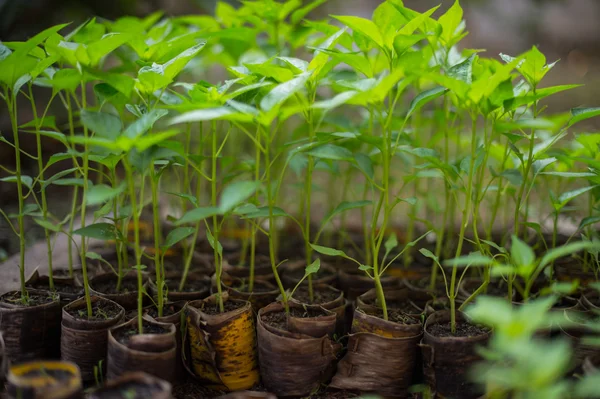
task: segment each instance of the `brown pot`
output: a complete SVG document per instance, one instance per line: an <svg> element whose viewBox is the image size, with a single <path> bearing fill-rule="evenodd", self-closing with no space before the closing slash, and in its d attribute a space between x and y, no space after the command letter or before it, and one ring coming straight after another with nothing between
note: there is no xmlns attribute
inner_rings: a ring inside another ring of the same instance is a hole
<svg viewBox="0 0 600 399"><path fill-rule="evenodd" d="M317 300L313 303L310 303L307 293L304 296L304 291L308 291L306 285L299 287L291 301L298 303L304 306L319 306L336 314L336 326L335 331L338 336L343 336L345 333L346 312L349 305L345 299L343 292L329 285L321 284L315 284L313 287L317 299L319 298L319 293L323 293L323 297L326 298L326 295L333 299ZM299 299L298 294L303 294Z"/></svg>
<svg viewBox="0 0 600 399"><path fill-rule="evenodd" d="M363 272L356 270L352 272L341 270L339 272L339 280L340 288L344 293L346 298L351 301L355 300L357 296L361 295L374 287L374 281ZM400 284L399 280L395 277L389 276L385 276L381 278L381 282L384 289L399 288Z"/></svg>
<svg viewBox="0 0 600 399"><path fill-rule="evenodd" d="M421 345L423 357L423 371L427 382L435 393L443 397L478 398L482 393L476 385L469 382L468 371L473 364L481 360L476 351L476 347L486 344L491 334L487 332L476 336L466 337L440 337L432 335L427 328L436 323L448 323L450 319L450 311L438 311L429 316L425 324L424 334ZM456 317L457 322L468 322L466 317L463 313L457 312Z"/></svg>
<svg viewBox="0 0 600 399"><path fill-rule="evenodd" d="M428 316L438 311L446 310L450 310L450 300L446 297L440 297L438 298L432 299L426 303L425 308L425 316L429 317ZM457 310L465 302L460 299L455 299L455 305Z"/></svg>
<svg viewBox="0 0 600 399"><path fill-rule="evenodd" d="M235 392L220 396L216 399L277 399L277 397L271 393L267 392L251 391L242 391L240 392Z"/></svg>
<svg viewBox="0 0 600 399"><path fill-rule="evenodd" d="M600 291L593 289L588 290L584 291L580 298L580 302L583 307L600 315Z"/></svg>
<svg viewBox="0 0 600 399"><path fill-rule="evenodd" d="M403 324L385 320L356 309L354 316L354 320L348 342L348 351L339 363L337 372L329 386L340 389L355 390L379 393L383 395L396 396L406 395L407 391L413 380L413 373L418 359L418 344L422 336L422 324L415 320L413 324Z"/></svg>
<svg viewBox="0 0 600 399"><path fill-rule="evenodd" d="M192 374L205 385L212 389L235 391L249 389L259 382L259 377L256 348L256 337L254 323L254 314L250 303L230 298L225 292L223 298L225 311L221 313L217 310L217 299L214 295L206 299L189 303L187 309L187 334L184 339L189 340L190 361L184 364ZM187 348L186 341L183 346Z"/></svg>
<svg viewBox="0 0 600 399"><path fill-rule="evenodd" d="M54 284L54 289L60 297L61 306L64 306L73 301L83 296L84 293L83 288L79 282L73 277L64 277L54 276L53 280ZM40 275L37 268L36 269L29 278L26 283L26 286L38 290L50 291L49 282L49 277L45 275Z"/></svg>
<svg viewBox="0 0 600 399"><path fill-rule="evenodd" d="M151 313L152 308L157 309L153 306L146 308L148 316L161 323L172 324L175 326L176 330L176 334L175 334L177 346L176 357L176 377L178 381L184 379L186 374L183 366L182 353L182 333L181 329L182 323L185 317L185 309L187 305L188 301L177 301L179 302L166 303L163 309L169 309L170 314L160 317Z"/></svg>
<svg viewBox="0 0 600 399"><path fill-rule="evenodd" d="M168 382L143 372L130 372L124 374L120 377L107 382L103 387L93 391L86 396L86 399L127 399L130 397L123 392L133 391L137 393L139 397L146 399L172 399L172 385Z"/></svg>
<svg viewBox="0 0 600 399"><path fill-rule="evenodd" d="M33 306L25 306L18 302L6 302L10 298L20 298L20 291L12 291L0 296L0 331L3 337L5 346L5 354L11 362L18 362L36 359L52 358L59 355L61 313L60 298L57 296L47 303ZM28 290L30 298L49 298L49 293L44 291Z"/></svg>
<svg viewBox="0 0 600 399"><path fill-rule="evenodd" d="M582 368L585 374L588 375L595 374L599 372L600 368L600 354L595 354L597 355L586 357L583 362Z"/></svg>
<svg viewBox="0 0 600 399"><path fill-rule="evenodd" d="M306 265L306 260L299 260L289 263L284 263L279 267L281 280L285 289L293 289L304 276ZM316 275L312 275L312 284L326 284L334 287L338 285L338 274L336 269L332 266L326 263L321 263L320 268Z"/></svg>
<svg viewBox="0 0 600 399"><path fill-rule="evenodd" d="M136 309L138 305L137 278L137 272L133 271L123 275L122 284L129 284L136 287L136 289L125 292L111 293L107 293L100 291L99 285L107 285L112 288L117 286L117 276L113 273L107 273L99 275L90 280L90 290L91 294L109 299L119 304L126 310ZM143 287L146 289L148 282L147 274L143 272Z"/></svg>
<svg viewBox="0 0 600 399"><path fill-rule="evenodd" d="M82 387L82 382L78 367L74 363L62 361L33 361L20 364L10 367L7 377L7 391L9 399L73 399L80 398Z"/></svg>
<svg viewBox="0 0 600 399"><path fill-rule="evenodd" d="M588 269L588 271L584 271L584 263L579 259L572 257L563 257L554 261L554 270L556 278L560 281L572 282L576 279L580 281L580 286L587 286L589 283L597 281L597 279L593 269L593 266Z"/></svg>
<svg viewBox="0 0 600 399"><path fill-rule="evenodd" d="M405 288L400 289L390 290L384 291L387 309L392 309L400 311L406 314L418 317L423 313L426 304L432 297L425 292L419 291L411 291ZM357 308L369 311L380 308L376 303L377 294L375 289L372 289L356 298Z"/></svg>
<svg viewBox="0 0 600 399"><path fill-rule="evenodd" d="M124 344L117 339L124 331L137 328L137 319L133 319L109 330L108 339L107 372L107 378L112 379L120 376L130 371L142 371L170 382L175 381L176 363L176 328L173 324L159 323L146 317L144 321L144 327L160 330L161 333L131 335Z"/></svg>
<svg viewBox="0 0 600 399"><path fill-rule="evenodd" d="M564 315L566 323L559 323L559 330L562 336L566 338L571 343L572 351L572 369L579 369L583 364L585 359L594 357L600 355L600 347L586 343L584 339L598 334L591 324L598 315L590 311L575 306L564 310Z"/></svg>
<svg viewBox="0 0 600 399"><path fill-rule="evenodd" d="M86 312L86 302L84 297L75 301L64 307L62 311L61 338L61 359L77 364L81 372L81 376L84 381L93 381L95 377L94 368L101 366L103 375L106 368L106 358L108 338L108 330L122 321L125 311L121 306L114 302L102 297L92 296L91 303L101 311L106 311L106 307L112 308L117 314L111 317L91 319L74 317L70 311L81 311ZM98 315L98 310L94 313Z"/></svg>
<svg viewBox="0 0 600 399"><path fill-rule="evenodd" d="M310 328L310 322L304 322L301 329L304 333L292 332L278 328L266 322L267 318L270 314L285 312L281 303L273 303L259 310L257 322L258 345L260 369L263 382L268 390L279 396L305 396L327 381L333 371L334 362L341 346L333 341L328 335L314 337L323 333L322 325L314 329ZM303 309L300 305L290 303L290 307L296 307ZM335 325L335 318L329 320L331 326ZM293 328L298 328L297 324L292 321Z"/></svg>
<svg viewBox="0 0 600 399"><path fill-rule="evenodd" d="M253 310L256 312L263 307L275 301L280 292L274 284L268 281L259 279L255 279L253 292L249 292L241 287L247 286L247 280L234 277L223 273L222 278L222 285L223 291L227 292L230 298L245 301L249 301L252 305ZM212 289L213 293L217 293L216 284L216 277L214 274L211 279L213 288Z"/></svg>
<svg viewBox="0 0 600 399"><path fill-rule="evenodd" d="M186 278L186 283L184 286L184 290L180 291L179 286L182 276L182 272L167 272L166 275L167 294L169 302L188 301L203 299L210 295L211 281L209 277L193 273L188 274ZM148 289L151 295L156 299L157 292L157 288L154 281L151 279L148 283Z"/></svg>

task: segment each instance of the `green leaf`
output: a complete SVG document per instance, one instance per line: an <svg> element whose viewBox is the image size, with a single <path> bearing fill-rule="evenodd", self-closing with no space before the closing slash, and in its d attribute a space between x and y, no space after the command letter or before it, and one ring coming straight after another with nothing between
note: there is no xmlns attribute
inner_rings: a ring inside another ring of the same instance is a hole
<svg viewBox="0 0 600 399"><path fill-rule="evenodd" d="M57 232L61 231L60 225L55 225L49 221L44 219L38 218L34 218L34 221L39 225L45 229L50 231Z"/></svg>
<svg viewBox="0 0 600 399"><path fill-rule="evenodd" d="M165 243L160 247L163 249L171 248L176 244L195 233L196 228L190 227L179 227L170 231L166 238Z"/></svg>
<svg viewBox="0 0 600 399"><path fill-rule="evenodd" d="M565 204L572 200L578 196L587 192L593 189L598 186L587 186L589 187L585 187L574 190L564 193L559 196L558 200L560 204Z"/></svg>
<svg viewBox="0 0 600 399"><path fill-rule="evenodd" d="M518 236L513 235L512 238L510 251L511 253L511 258L515 265L521 268L528 268L535 264L535 254L533 250L524 242L517 237Z"/></svg>
<svg viewBox="0 0 600 399"><path fill-rule="evenodd" d="M572 117L568 124L569 127L575 124L584 120L592 118L600 115L600 106L595 108L573 108L571 111Z"/></svg>
<svg viewBox="0 0 600 399"><path fill-rule="evenodd" d="M177 226L188 223L196 223L200 221L216 215L220 214L219 208L215 207L198 207L200 208L193 209L187 212L178 220L175 223Z"/></svg>
<svg viewBox="0 0 600 399"><path fill-rule="evenodd" d="M448 90L446 87L439 86L423 92L417 95L411 102L406 118L411 117L412 113L419 109L427 103L437 98L447 92Z"/></svg>
<svg viewBox="0 0 600 399"><path fill-rule="evenodd" d="M216 241L211 231L207 229L206 233L209 243L213 249L216 249L218 254L222 254L223 250L223 248L220 242Z"/></svg>
<svg viewBox="0 0 600 399"><path fill-rule="evenodd" d="M532 104L536 101L557 93L579 87L582 85L562 85L560 86L555 86L536 90L535 94L529 93L509 99L504 102L504 106L507 110L511 110L527 104Z"/></svg>
<svg viewBox="0 0 600 399"><path fill-rule="evenodd" d="M330 99L317 102L313 103L312 108L329 110L337 107L347 102L359 93L356 91L347 91L341 93Z"/></svg>
<svg viewBox="0 0 600 399"><path fill-rule="evenodd" d="M299 23L306 15L319 6L328 0L314 0L305 6L294 11L291 16L290 21L295 25Z"/></svg>
<svg viewBox="0 0 600 399"><path fill-rule="evenodd" d="M169 122L170 125L175 124L213 120L228 120L250 122L253 120L253 116L248 114L241 113L228 106L222 106L224 107L202 109L188 112L173 118Z"/></svg>
<svg viewBox="0 0 600 399"><path fill-rule="evenodd" d="M255 193L260 186L260 183L256 181L237 181L230 184L223 190L219 204L219 209L222 214L228 213Z"/></svg>
<svg viewBox="0 0 600 399"><path fill-rule="evenodd" d="M600 222L600 216L590 216L583 218L580 223L578 229L581 230L588 226L595 224L599 222Z"/></svg>
<svg viewBox="0 0 600 399"><path fill-rule="evenodd" d="M552 262L557 259L565 256L574 254L582 250L600 250L600 242L581 241L567 244L550 250L543 256L539 266L539 268L543 268Z"/></svg>
<svg viewBox="0 0 600 399"><path fill-rule="evenodd" d="M332 256L338 256L347 257L347 256L343 251L328 247L318 245L314 244L310 244L313 249L317 252L325 255Z"/></svg>
<svg viewBox="0 0 600 399"><path fill-rule="evenodd" d="M344 52L334 49L320 49L321 52L330 56L341 62L345 63L353 69L365 75L366 77L371 78L373 77L373 72L371 64L367 58L361 53L348 52Z"/></svg>
<svg viewBox="0 0 600 399"><path fill-rule="evenodd" d="M305 276L308 276L314 274L318 272L320 268L320 260L321 259L317 258L309 265L305 268Z"/></svg>
<svg viewBox="0 0 600 399"><path fill-rule="evenodd" d="M376 24L370 20L364 18L353 16L332 16L341 22L346 25L354 31L360 33L368 38L378 46L383 49L385 48L384 40Z"/></svg>
<svg viewBox="0 0 600 399"><path fill-rule="evenodd" d="M105 35L99 40L92 43L87 46L87 53L89 57L90 61L90 65L94 66L97 65L102 58L116 49L127 42L132 39L132 35L128 34L120 33L110 33Z"/></svg>
<svg viewBox="0 0 600 399"><path fill-rule="evenodd" d="M391 251L392 250L398 246L398 241L395 233L392 233L388 238L385 243L384 246L386 251L386 255L390 253Z"/></svg>
<svg viewBox="0 0 600 399"><path fill-rule="evenodd" d="M345 148L332 144L325 144L307 151L308 154L317 158L335 160L352 161L353 157L352 152Z"/></svg>
<svg viewBox="0 0 600 399"><path fill-rule="evenodd" d="M116 197L125 191L126 185L123 183L118 186L114 188L104 184L98 184L93 186L88 189L88 193L86 195L86 200L87 204L91 206L98 205L102 204Z"/></svg>
<svg viewBox="0 0 600 399"><path fill-rule="evenodd" d="M372 180L374 177L374 170L373 163L371 159L368 155L361 153L356 153L354 156L356 163L358 167L366 176Z"/></svg>
<svg viewBox="0 0 600 399"><path fill-rule="evenodd" d="M23 185L30 189L31 189L33 183L33 179L29 176L25 175L21 175L19 180L16 176L10 176L2 178L0 178L0 181L3 182L16 183L19 181Z"/></svg>
<svg viewBox="0 0 600 399"><path fill-rule="evenodd" d="M116 228L113 224L105 223L95 223L79 229L73 231L73 235L79 235L85 237L93 238L103 240L113 240L118 238L118 232Z"/></svg>
<svg viewBox="0 0 600 399"><path fill-rule="evenodd" d="M374 269L372 268L374 267L366 265L362 264L361 264L358 269L361 271L363 271L367 272Z"/></svg>
<svg viewBox="0 0 600 399"><path fill-rule="evenodd" d="M271 213L273 217L289 217L291 216L282 209L278 207L274 207L270 210L269 206L257 207L253 206L257 209L242 214L245 219L249 219L269 217ZM250 204L244 204L247 205L252 205ZM235 212L237 212L238 207Z"/></svg>
<svg viewBox="0 0 600 399"><path fill-rule="evenodd" d="M475 60L476 54L473 54L465 60L453 66L447 71L447 75L452 78L466 83L471 85L472 81L472 68L474 60Z"/></svg>
<svg viewBox="0 0 600 399"><path fill-rule="evenodd" d="M471 253L471 254L447 260L443 262L445 266L455 267L478 266L489 266L494 264L493 258L483 255L479 253Z"/></svg>
<svg viewBox="0 0 600 399"><path fill-rule="evenodd" d="M443 15L438 19L438 21L442 28L442 33L441 37L444 39L446 43L450 43L455 36L460 33L460 27L462 23L463 14L463 10L460 5L458 0L456 0L452 7Z"/></svg>
<svg viewBox="0 0 600 399"><path fill-rule="evenodd" d="M120 118L113 114L102 112L97 112L84 109L81 112L81 121L84 126L101 137L114 140L119 136L122 128L122 124Z"/></svg>
<svg viewBox="0 0 600 399"><path fill-rule="evenodd" d="M260 106L263 111L269 111L285 102L290 97L303 88L310 77L313 71L300 74L295 78L281 84L272 89L260 102Z"/></svg>
<svg viewBox="0 0 600 399"><path fill-rule="evenodd" d="M329 220L338 215L346 211L353 209L361 208L368 205L372 205L372 201L364 200L360 201L356 201L350 202L344 201L339 204L323 218L322 224L326 224Z"/></svg>
<svg viewBox="0 0 600 399"><path fill-rule="evenodd" d="M123 136L127 138L134 139L138 137L143 134L150 129L151 129L155 122L164 116L169 112L163 109L154 109L149 112L128 126L126 130L123 132Z"/></svg>

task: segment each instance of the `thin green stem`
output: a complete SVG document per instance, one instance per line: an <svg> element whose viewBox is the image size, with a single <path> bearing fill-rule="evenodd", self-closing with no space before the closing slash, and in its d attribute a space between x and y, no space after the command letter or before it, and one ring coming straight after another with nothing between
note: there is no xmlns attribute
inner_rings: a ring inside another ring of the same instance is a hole
<svg viewBox="0 0 600 399"><path fill-rule="evenodd" d="M222 258L219 252L219 227L217 215L212 215L212 226L213 244L217 290L217 297L219 309L222 314L224 312L224 308L221 279L222 275ZM215 207L217 206L217 145L217 134L216 121L212 121L211 126L212 133L211 182L211 205Z"/></svg>

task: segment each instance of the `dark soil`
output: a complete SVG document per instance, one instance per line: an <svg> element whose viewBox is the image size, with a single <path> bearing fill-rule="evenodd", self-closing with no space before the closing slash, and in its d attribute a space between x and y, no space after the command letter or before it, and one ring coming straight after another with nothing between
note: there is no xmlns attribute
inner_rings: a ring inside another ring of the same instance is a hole
<svg viewBox="0 0 600 399"><path fill-rule="evenodd" d="M124 321L127 321L132 319L133 318L137 318L138 314L138 310L136 309L132 309L125 312Z"/></svg>
<svg viewBox="0 0 600 399"><path fill-rule="evenodd" d="M185 283L183 290L179 290L180 280L167 280L166 283L168 288L170 292L197 292L204 291L210 287L210 280L196 280L188 278Z"/></svg>
<svg viewBox="0 0 600 399"><path fill-rule="evenodd" d="M404 313L409 314L418 314L422 313L422 309L419 308L408 299L400 300L396 300L386 299L386 304L388 311L393 310ZM376 298L369 298L366 300L364 300L365 304L380 307L376 302Z"/></svg>
<svg viewBox="0 0 600 399"><path fill-rule="evenodd" d="M156 393L161 392L161 386L158 384L145 384L134 382L127 382L115 388L105 391L101 393L91 394L90 399L146 399L151 397Z"/></svg>
<svg viewBox="0 0 600 399"><path fill-rule="evenodd" d="M322 304L330 302L335 300L340 296L340 292L333 291L328 289L324 290L314 289L314 301L310 303L310 298L308 288L308 286L300 286L295 292L293 298L300 302L308 304Z"/></svg>
<svg viewBox="0 0 600 399"><path fill-rule="evenodd" d="M314 393L304 399L343 399L358 398L362 396L359 392L355 392L344 390L339 390L323 386L318 392Z"/></svg>
<svg viewBox="0 0 600 399"><path fill-rule="evenodd" d="M204 303L201 310L206 314L213 315L220 314L221 312L218 304L208 304ZM245 306L245 303L241 301L225 301L224 304L224 312L227 312L235 310Z"/></svg>
<svg viewBox="0 0 600 399"><path fill-rule="evenodd" d="M26 303L22 302L20 291L15 293L8 295L3 296L0 300L2 302L13 305L27 306L31 306L31 307L50 303L55 301L57 299L49 293L47 294L29 293L28 299Z"/></svg>
<svg viewBox="0 0 600 399"><path fill-rule="evenodd" d="M171 305L168 306L163 306L163 315L162 317L170 316L176 313L181 309ZM160 317L158 315L158 309L154 306L148 309L148 315L154 318Z"/></svg>
<svg viewBox="0 0 600 399"><path fill-rule="evenodd" d="M434 336L439 337L473 337L481 335L489 332L489 329L485 327L462 322L456 324L456 332L453 334L451 331L451 325L448 321L448 323L439 323L433 324L427 327L427 331Z"/></svg>
<svg viewBox="0 0 600 399"><path fill-rule="evenodd" d="M409 315L404 312L400 310L388 307L388 320L396 323L409 325L421 323L420 319L418 319L411 315ZM383 319L383 309L378 308L370 310L362 310L368 314Z"/></svg>
<svg viewBox="0 0 600 399"><path fill-rule="evenodd" d="M185 383L174 387L173 391L173 395L175 399L182 399L215 398L223 395L226 392L211 389L203 386L198 382L191 379L191 378Z"/></svg>
<svg viewBox="0 0 600 399"><path fill-rule="evenodd" d="M123 328L118 330L113 333L114 338L120 343L126 346L130 338L130 337L138 334L137 323L132 325L128 328ZM163 327L143 321L143 334L166 334L167 332Z"/></svg>
<svg viewBox="0 0 600 399"><path fill-rule="evenodd" d="M70 294L74 295L81 294L84 288L69 284L57 284L55 281L54 287L54 291L61 293ZM51 291L48 283L36 283L29 286L28 287L41 290Z"/></svg>
<svg viewBox="0 0 600 399"><path fill-rule="evenodd" d="M263 283L259 281L255 281L254 286L252 292L257 293L267 293L276 290L277 288L271 286ZM249 292L249 286L246 281L242 281L231 285L231 289L232 288L241 292Z"/></svg>
<svg viewBox="0 0 600 399"><path fill-rule="evenodd" d="M284 310L277 312L271 312L266 314L262 316L262 320L269 325L282 330L287 331L287 318ZM290 308L290 316L298 318L313 318L326 316L328 315L326 311L322 309L318 308Z"/></svg>
<svg viewBox="0 0 600 399"><path fill-rule="evenodd" d="M94 283L93 288L96 291L104 294L108 294L112 295L117 294L124 294L133 292L137 292L138 288L137 281L136 279L123 279L121 283L120 291L116 291L116 279L113 281L107 281L98 283Z"/></svg>
<svg viewBox="0 0 600 399"><path fill-rule="evenodd" d="M92 321L100 321L112 319L118 316L120 311L120 307L116 304L111 302L97 301L92 304L92 317L88 318L87 312L87 308L84 306L78 309L67 309L67 312L72 316L77 319Z"/></svg>

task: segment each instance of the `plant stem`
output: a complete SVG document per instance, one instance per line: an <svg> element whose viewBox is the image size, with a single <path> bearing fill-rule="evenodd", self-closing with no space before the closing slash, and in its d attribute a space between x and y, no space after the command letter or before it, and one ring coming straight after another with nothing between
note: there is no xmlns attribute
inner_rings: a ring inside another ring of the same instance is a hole
<svg viewBox="0 0 600 399"><path fill-rule="evenodd" d="M81 236L80 252L85 298L88 318L91 318L93 314L90 294L89 289L89 283L87 269L87 263L86 259L87 245L85 237ZM80 217L81 219L81 228L86 227L86 195L88 191L88 184L89 162L88 158L89 154L87 142L85 142L83 150L82 161L83 175L82 200ZM82 110L87 106L86 99L86 88L84 83L81 84L82 100ZM85 124L83 128L84 137L87 141L88 135L88 130Z"/></svg>
<svg viewBox="0 0 600 399"><path fill-rule="evenodd" d="M253 292L254 288L255 273L256 255L256 236L258 232L258 228L253 224L251 228L252 229L251 240L249 271L249 283L248 292ZM257 183L260 179L260 166L261 154L260 143L261 141L260 132L257 128L256 139L258 145L255 145L255 154L254 177ZM259 204L259 194L258 189L254 195L255 201Z"/></svg>
<svg viewBox="0 0 600 399"><path fill-rule="evenodd" d="M155 269L157 293L157 308L159 317L163 317L164 299L164 272L161 251L160 247L162 239L159 206L158 189L158 185L160 177L156 175L153 164L150 169L151 195L152 199L153 222L154 228L154 253Z"/></svg>
<svg viewBox="0 0 600 399"><path fill-rule="evenodd" d="M121 248L124 244L121 240L117 240L115 244L115 249L117 253L117 284L116 291L119 292L121 288L123 275L123 259L122 248ZM119 205L116 197L113 201L113 216L116 220L118 217ZM115 168L111 168L111 178L113 183L113 187L117 188L117 176ZM123 230L120 222L115 221L115 223L119 223L119 229L122 233Z"/></svg>
<svg viewBox="0 0 600 399"><path fill-rule="evenodd" d="M74 228L74 221L76 216L78 195L79 187L74 185L73 192L71 201L71 207L68 230L68 237L72 237L72 235ZM67 108L69 128L69 133L71 138L75 137L74 136L74 127L73 114L71 104L71 94L67 92L66 100L67 104ZM68 256L68 261L69 277L73 278L73 259L72 246L73 244L71 239L69 239L67 244ZM77 165L74 159L73 162L73 166L76 167Z"/></svg>
<svg viewBox="0 0 600 399"><path fill-rule="evenodd" d="M28 294L25 285L25 244L24 213L24 206L23 187L21 179L22 174L21 167L19 134L18 131L17 109L16 95L11 99L11 93L6 90L5 95L6 100L9 110L14 143L15 155L15 172L18 200L18 206L19 212L17 218L19 232L18 236L19 240L19 248L20 252L19 257L20 286L21 296L22 303L27 303Z"/></svg>
<svg viewBox="0 0 600 399"><path fill-rule="evenodd" d="M466 189L466 194L465 205L463 209L461 224L455 257L459 257L462 253L462 249L465 236L465 232L469 221L472 195L475 164L475 160L477 144L476 139L477 123L477 119L475 115L472 115L471 149L471 155L469 168L468 181ZM450 286L449 297L451 309L451 331L454 335L456 331L456 314L455 309L456 287L457 267L453 267Z"/></svg>
<svg viewBox="0 0 600 399"><path fill-rule="evenodd" d="M218 224L217 215L212 215L212 226L213 244L217 290L217 299L220 312L224 313L224 306L222 294L222 286L221 282L222 272L222 258L219 252L219 243L218 239L219 235L219 226ZM211 122L212 137L211 180L211 205L215 207L217 206L217 135L216 120Z"/></svg>
<svg viewBox="0 0 600 399"><path fill-rule="evenodd" d="M37 109L33 95L32 84L29 82L29 95L34 121L36 136L37 157L38 171L38 177L39 181L44 181L44 165L42 151L41 135L39 131L40 129L40 124L38 120ZM46 244L48 263L48 277L49 287L52 292L54 289L52 247L52 243L50 230L44 227L44 232ZM46 191L44 184L40 184L40 188L42 211L42 217L44 221L48 221L48 211Z"/></svg>
<svg viewBox="0 0 600 399"><path fill-rule="evenodd" d="M143 334L143 285L143 278L141 264L142 253L140 245L139 222L140 220L138 208L137 198L135 190L135 182L133 176L132 168L125 156L124 161L124 166L126 171L129 194L131 204L134 227L134 245L137 271L138 307L138 330L139 334Z"/></svg>

